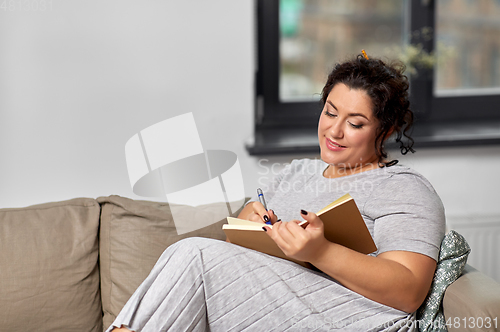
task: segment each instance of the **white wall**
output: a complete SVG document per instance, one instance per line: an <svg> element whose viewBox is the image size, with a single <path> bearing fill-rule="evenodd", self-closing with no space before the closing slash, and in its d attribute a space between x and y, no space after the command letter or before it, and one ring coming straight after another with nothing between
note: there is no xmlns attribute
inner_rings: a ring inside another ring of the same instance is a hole
<svg viewBox="0 0 500 332"><path fill-rule="evenodd" d="M0 13L0 207L14 207L81 196L92 197L114 194L133 197L125 164L124 145L129 138L140 130L165 119L192 111L205 149L226 149L237 153L242 164L248 160L241 141L252 134L253 59L253 0L179 0L159 1L99 0L74 1L48 0L46 11L22 8L17 5Z"/></svg>
<svg viewBox="0 0 500 332"><path fill-rule="evenodd" d="M253 77L254 63L253 0L173 0L155 1L105 0L70 1L48 0L46 10L16 6L0 11L0 207L16 207L83 196L95 197L113 194L134 198L129 182L125 163L124 146L127 140L138 131L162 120L192 111L205 149L226 149L238 154L243 172L247 195L252 195L259 180L263 179L259 158L248 157L242 143L251 136L253 125ZM500 206L497 191L500 186L500 146L421 150L400 160L424 174L433 184L443 200L449 220L460 220L472 216L500 220ZM267 157L263 165L282 164L297 156Z"/></svg>

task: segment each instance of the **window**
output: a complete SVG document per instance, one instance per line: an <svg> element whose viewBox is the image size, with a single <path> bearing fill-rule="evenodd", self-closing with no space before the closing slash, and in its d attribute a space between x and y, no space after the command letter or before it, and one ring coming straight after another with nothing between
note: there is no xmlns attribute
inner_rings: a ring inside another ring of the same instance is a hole
<svg viewBox="0 0 500 332"><path fill-rule="evenodd" d="M318 152L316 126L321 109L320 93L329 71L334 63L365 49L369 55L384 58L399 57L409 59L407 74L410 79L411 106L417 117L413 133L415 147L484 144L500 144L500 29L500 1L482 0L376 0L257 0L257 50L258 66L256 75L255 126L254 142L246 147L251 154L306 152Z"/></svg>

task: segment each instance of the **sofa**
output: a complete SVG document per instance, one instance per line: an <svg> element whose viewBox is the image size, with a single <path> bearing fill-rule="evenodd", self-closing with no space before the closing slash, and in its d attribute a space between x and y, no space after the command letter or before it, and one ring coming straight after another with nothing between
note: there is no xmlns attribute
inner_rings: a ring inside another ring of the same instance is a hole
<svg viewBox="0 0 500 332"><path fill-rule="evenodd" d="M166 247L183 238L197 236L225 240L225 236L221 228L225 219L204 228L182 235L177 234L168 203L136 200L114 195L108 197L90 198L77 198L65 201L46 203L23 208L0 209L0 331L86 331L101 332L109 326L138 285L144 280L160 255ZM462 275L446 289L442 305L445 317L450 320L449 331L473 331L477 330L466 320L490 317L492 324L500 319L500 284L467 265ZM186 213L212 213L221 207L216 204L196 208L184 207Z"/></svg>

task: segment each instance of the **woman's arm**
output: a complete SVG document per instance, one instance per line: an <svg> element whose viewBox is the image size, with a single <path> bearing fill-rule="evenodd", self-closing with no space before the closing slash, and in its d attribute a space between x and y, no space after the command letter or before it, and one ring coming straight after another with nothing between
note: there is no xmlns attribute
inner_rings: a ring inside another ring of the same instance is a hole
<svg viewBox="0 0 500 332"><path fill-rule="evenodd" d="M365 255L324 239L323 222L313 213L301 214L309 223L305 230L295 222L277 223L272 228L266 227L269 234L287 256L300 260L309 262L319 269L332 277L348 288L366 297L375 301L409 313L415 311L425 299L432 281L434 274L436 263L432 258L421 254L405 251L391 251L380 254L376 257Z"/></svg>
<svg viewBox="0 0 500 332"><path fill-rule="evenodd" d="M334 243L329 242L322 253L316 259L310 262L316 267L334 278L348 288L362 295L375 301L409 313L415 311L423 302L430 287L436 266L436 262L430 257L417 253L405 251L391 251L380 254L376 257L365 255Z"/></svg>

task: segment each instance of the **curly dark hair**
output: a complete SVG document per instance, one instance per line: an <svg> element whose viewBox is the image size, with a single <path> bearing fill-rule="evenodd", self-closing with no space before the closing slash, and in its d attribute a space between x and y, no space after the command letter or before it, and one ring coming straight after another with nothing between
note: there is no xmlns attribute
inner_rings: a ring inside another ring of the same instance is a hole
<svg viewBox="0 0 500 332"><path fill-rule="evenodd" d="M384 146L384 142L392 133L396 133L396 142L400 144L400 152L404 155L410 152L415 152L413 148L414 141L408 133L413 123L413 113L410 109L410 105L408 93L409 85L408 79L404 74L405 66L400 62L394 61L388 65L381 60L372 58L367 59L361 54L351 60L336 64L329 75L321 95L321 100L324 106L331 90L337 83L342 83L352 89L357 89L365 91L372 101L374 115L379 121L375 143L375 147L379 162L382 167L395 165L399 160L393 160L389 162L383 162L387 156Z"/></svg>

